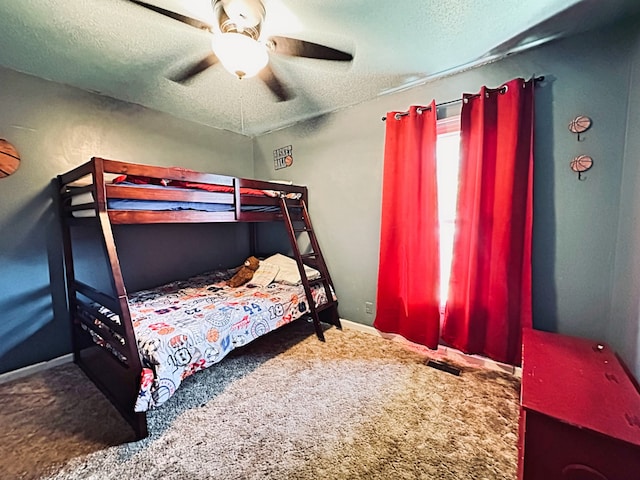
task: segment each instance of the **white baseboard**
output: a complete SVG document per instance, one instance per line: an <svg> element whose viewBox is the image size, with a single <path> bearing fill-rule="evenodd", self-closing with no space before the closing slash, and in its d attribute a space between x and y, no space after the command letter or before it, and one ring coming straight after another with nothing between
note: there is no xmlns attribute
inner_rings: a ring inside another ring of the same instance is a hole
<svg viewBox="0 0 640 480"><path fill-rule="evenodd" d="M73 354L70 353L47 361L31 365L15 370L0 374L0 384L1 384L31 375L57 366L72 362L73 360Z"/></svg>
<svg viewBox="0 0 640 480"><path fill-rule="evenodd" d="M424 346L416 344L407 340L400 335L383 333L371 326L340 318L343 327L378 336L390 340L397 341L409 347L410 349L418 351L436 359L447 359L472 366L482 367L487 369L496 370L511 374L519 378L523 375L521 367L517 367L492 360L488 358L477 355L469 355L451 347L439 345L437 350L431 350Z"/></svg>

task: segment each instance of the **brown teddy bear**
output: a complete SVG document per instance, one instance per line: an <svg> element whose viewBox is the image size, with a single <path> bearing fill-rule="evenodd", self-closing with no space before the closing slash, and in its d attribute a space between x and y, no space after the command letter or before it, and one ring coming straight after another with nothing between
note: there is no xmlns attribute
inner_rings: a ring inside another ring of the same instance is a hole
<svg viewBox="0 0 640 480"><path fill-rule="evenodd" d="M238 270L235 274L231 279L227 281L227 285L234 288L242 285L246 283L252 279L255 271L259 268L260 261L254 256L250 256Z"/></svg>

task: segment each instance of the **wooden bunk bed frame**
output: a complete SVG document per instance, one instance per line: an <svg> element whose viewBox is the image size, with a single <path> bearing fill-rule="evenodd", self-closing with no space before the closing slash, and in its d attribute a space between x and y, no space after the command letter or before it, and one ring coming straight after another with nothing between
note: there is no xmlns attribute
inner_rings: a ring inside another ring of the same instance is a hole
<svg viewBox="0 0 640 480"><path fill-rule="evenodd" d="M311 294L311 286L315 283L323 284L326 292L333 291L333 284L315 236L307 208L307 187L290 185L192 171L180 168L150 166L94 157L86 163L58 176L68 303L71 326L74 361L110 400L133 429L137 440L148 436L146 412L134 412L143 367L138 350L125 286L112 229L112 224L207 223L230 222L250 222L251 250L254 255L256 246L255 222L284 222L298 266L317 336L324 341L320 320L341 329L336 300L329 295L327 304L315 307ZM102 246L111 270L111 281L114 294L107 293L75 278L71 228L94 226L101 232ZM109 208L109 199L122 199L214 203L227 205L229 210L212 212L192 210L168 211L136 210L118 210ZM204 190L147 188L109 183L109 177L118 175L137 176L226 187L226 194ZM271 190L300 196L297 198L243 195L243 189ZM309 235L311 251L302 254L295 239L301 232ZM316 280L309 280L305 273L303 262L316 267L322 275ZM96 304L107 308L119 316L120 322L115 322L96 308ZM271 211L245 211L247 207L271 206ZM98 318L108 329L99 329L87 317ZM100 346L91 339L91 330L105 341ZM91 194L91 200L78 203L77 199Z"/></svg>

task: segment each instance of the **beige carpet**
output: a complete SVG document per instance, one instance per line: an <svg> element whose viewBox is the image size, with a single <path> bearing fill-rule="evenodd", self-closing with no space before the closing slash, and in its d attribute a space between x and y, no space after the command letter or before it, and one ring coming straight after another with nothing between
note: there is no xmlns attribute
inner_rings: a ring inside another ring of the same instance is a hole
<svg viewBox="0 0 640 480"><path fill-rule="evenodd" d="M307 479L512 479L516 477L519 381L508 374L466 367L459 377L426 366L426 355L406 349L401 344L357 331L328 329L326 344L312 336L312 326L303 320L283 328L230 355L219 364L186 380L171 401L149 414L150 438L129 444L133 434L111 406L74 365L69 364L0 386L0 478L5 479Z"/></svg>

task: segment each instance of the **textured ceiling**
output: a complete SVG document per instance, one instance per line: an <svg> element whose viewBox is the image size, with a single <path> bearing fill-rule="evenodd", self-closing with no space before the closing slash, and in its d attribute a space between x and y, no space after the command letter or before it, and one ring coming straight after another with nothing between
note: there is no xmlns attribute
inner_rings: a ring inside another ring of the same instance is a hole
<svg viewBox="0 0 640 480"><path fill-rule="evenodd" d="M640 4L637 0L400 0L263 0L267 11L263 33L285 35L310 41L353 53L354 61L349 64L271 55L271 66L278 76L296 95L294 99L277 103L270 91L256 78L238 80L216 64L183 86L168 79L210 53L210 35L141 7L127 0L0 0L0 65L15 70L169 113L181 118L247 135L256 135L368 100L380 95L423 82L431 78L562 35L610 21L636 10ZM210 0L146 0L164 8L212 22Z"/></svg>

